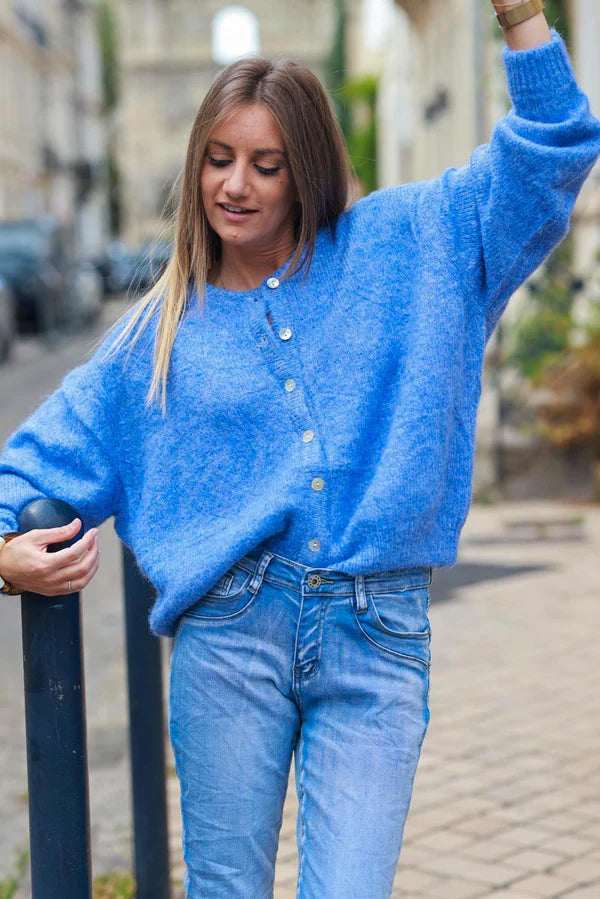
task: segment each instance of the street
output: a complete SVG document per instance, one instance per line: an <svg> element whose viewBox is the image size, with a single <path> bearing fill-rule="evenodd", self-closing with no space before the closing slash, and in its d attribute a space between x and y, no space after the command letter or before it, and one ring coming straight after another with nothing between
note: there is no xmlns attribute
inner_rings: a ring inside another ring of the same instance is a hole
<svg viewBox="0 0 600 899"><path fill-rule="evenodd" d="M571 899L597 899L600 895L600 668L595 638L600 626L600 506L537 501L473 506L462 533L458 564L451 569L434 569L431 593L432 656L429 730L425 739L393 895L407 899L529 899L567 896ZM82 597L93 864L94 875L131 869L131 824L120 544L110 521L100 527L101 565ZM19 597L3 597L0 636L1 805L0 826L0 882L11 875L28 838L22 668ZM46 352L36 340L19 341L13 360L3 367L2 441L57 384L66 372L84 360L88 348L124 309L121 299L105 302L102 321L92 330ZM294 899L297 864L295 827L297 808L292 765L277 862L275 899ZM174 899L183 897L178 792L169 751L169 801ZM162 640L166 702L169 640ZM15 896L28 897L26 876Z"/></svg>

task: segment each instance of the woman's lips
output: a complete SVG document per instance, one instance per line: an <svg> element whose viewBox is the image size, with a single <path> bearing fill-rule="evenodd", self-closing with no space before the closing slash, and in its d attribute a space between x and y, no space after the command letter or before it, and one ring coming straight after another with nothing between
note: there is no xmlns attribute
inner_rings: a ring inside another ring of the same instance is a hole
<svg viewBox="0 0 600 899"><path fill-rule="evenodd" d="M217 204L221 210L226 220L233 222L240 222L244 221L248 219L255 214L256 210L251 210L244 212L234 212L230 210L225 208L222 204Z"/></svg>

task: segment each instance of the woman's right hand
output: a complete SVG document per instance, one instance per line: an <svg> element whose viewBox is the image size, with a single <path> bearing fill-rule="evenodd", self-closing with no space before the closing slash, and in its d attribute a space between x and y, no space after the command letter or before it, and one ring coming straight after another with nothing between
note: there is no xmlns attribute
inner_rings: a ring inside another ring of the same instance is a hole
<svg viewBox="0 0 600 899"><path fill-rule="evenodd" d="M80 591L90 582L98 568L100 551L98 547L98 529L92 528L84 536L67 548L52 552L47 551L48 545L65 542L72 538L81 529L81 520L76 518L70 524L56 528L34 529L8 541L0 552L0 575L6 580L24 590L48 596L63 595ZM72 584L69 590L68 581Z"/></svg>

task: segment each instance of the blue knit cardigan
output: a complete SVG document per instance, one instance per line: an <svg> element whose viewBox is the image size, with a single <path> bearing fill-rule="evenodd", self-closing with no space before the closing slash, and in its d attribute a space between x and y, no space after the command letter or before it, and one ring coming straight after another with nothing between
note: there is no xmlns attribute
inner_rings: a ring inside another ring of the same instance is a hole
<svg viewBox="0 0 600 899"><path fill-rule="evenodd" d="M173 636L179 616L251 548L259 546L315 569L332 568L352 575L413 566L452 566L456 561L458 539L471 502L475 428L485 345L512 294L566 235L575 200L600 152L600 124L578 86L563 38L552 28L552 41L528 50L502 49L512 109L495 125L489 144L476 148L465 167L447 169L437 178L375 191L341 214L335 227L320 229L309 277L283 278L285 265L254 290L235 292L208 286L203 316L193 294L176 338L168 381L167 416L143 403L151 378L155 320L127 358L125 349L108 361L105 352L120 328L110 330L89 360L67 374L58 388L9 436L0 456L0 533L17 529L17 513L30 499L55 496L72 503L88 529L113 516L116 534L133 549L141 569L158 590L149 621L154 634Z"/></svg>

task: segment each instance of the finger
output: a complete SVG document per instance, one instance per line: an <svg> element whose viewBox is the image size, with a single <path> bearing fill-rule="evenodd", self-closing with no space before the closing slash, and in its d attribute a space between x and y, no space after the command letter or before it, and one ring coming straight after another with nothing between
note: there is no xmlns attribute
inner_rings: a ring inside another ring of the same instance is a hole
<svg viewBox="0 0 600 899"><path fill-rule="evenodd" d="M98 554L93 565L91 570L88 575L85 585L87 585L95 575L99 566L100 554L98 551Z"/></svg>
<svg viewBox="0 0 600 899"><path fill-rule="evenodd" d="M100 551L96 545L92 545L88 549L82 556L80 560L74 562L67 566L62 566L55 571L52 581L53 585L57 586L61 584L66 584L70 579L73 584L86 576L100 553Z"/></svg>
<svg viewBox="0 0 600 899"><path fill-rule="evenodd" d="M70 546L51 554L53 563L60 567L64 567L75 562L91 547L97 543L98 533L98 529L93 528L85 534L85 535Z"/></svg>
<svg viewBox="0 0 600 899"><path fill-rule="evenodd" d="M61 543L77 534L81 527L81 519L76 518L67 525L53 528L33 529L28 532L37 545L50 545L54 543Z"/></svg>
<svg viewBox="0 0 600 899"><path fill-rule="evenodd" d="M69 592L71 593L78 592L84 588L94 575L98 567L99 561L99 550L97 554L94 558L93 564L87 569L76 574L72 572L64 571L60 572L60 577L51 587L53 595L63 595Z"/></svg>
<svg viewBox="0 0 600 899"><path fill-rule="evenodd" d="M79 586L75 589L79 590L83 589L88 584L95 574L98 568L99 562L99 553L94 559L94 561L91 567L79 580Z"/></svg>

